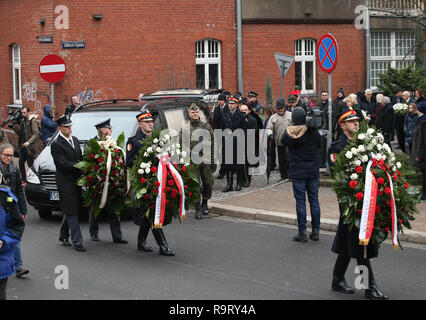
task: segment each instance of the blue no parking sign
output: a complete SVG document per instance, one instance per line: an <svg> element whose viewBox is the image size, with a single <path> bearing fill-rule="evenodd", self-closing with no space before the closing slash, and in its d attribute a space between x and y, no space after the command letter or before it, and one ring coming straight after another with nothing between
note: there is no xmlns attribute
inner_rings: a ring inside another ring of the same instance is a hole
<svg viewBox="0 0 426 320"><path fill-rule="evenodd" d="M317 47L317 60L320 66L323 71L329 73L333 71L337 64L338 46L336 41L334 37L330 34L325 34L319 41Z"/></svg>

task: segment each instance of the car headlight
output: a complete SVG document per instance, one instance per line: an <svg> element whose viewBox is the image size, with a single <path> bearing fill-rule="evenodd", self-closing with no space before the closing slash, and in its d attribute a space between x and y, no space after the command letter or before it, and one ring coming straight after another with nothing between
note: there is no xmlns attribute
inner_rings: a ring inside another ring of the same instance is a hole
<svg viewBox="0 0 426 320"><path fill-rule="evenodd" d="M27 182L34 184L40 184L40 181L37 175L30 169L29 169L27 173Z"/></svg>

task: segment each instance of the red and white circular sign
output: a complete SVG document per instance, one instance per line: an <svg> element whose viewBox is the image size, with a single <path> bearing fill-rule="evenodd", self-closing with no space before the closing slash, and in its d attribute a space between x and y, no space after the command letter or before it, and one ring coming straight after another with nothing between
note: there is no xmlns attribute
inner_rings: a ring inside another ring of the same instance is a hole
<svg viewBox="0 0 426 320"><path fill-rule="evenodd" d="M50 83L54 83L58 82L63 79L66 73L66 67L65 62L62 57L54 54L45 56L40 62L39 67L39 72L42 78L46 81Z"/></svg>

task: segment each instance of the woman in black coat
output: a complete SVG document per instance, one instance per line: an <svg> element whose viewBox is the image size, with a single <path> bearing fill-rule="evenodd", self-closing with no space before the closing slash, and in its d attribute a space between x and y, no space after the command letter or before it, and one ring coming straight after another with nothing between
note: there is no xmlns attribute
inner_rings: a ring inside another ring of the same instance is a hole
<svg viewBox="0 0 426 320"><path fill-rule="evenodd" d="M390 103L390 97L383 97L383 106L376 115L376 120L375 124L377 129L381 131L384 136L384 142L391 146L390 142L391 142L393 136L394 130L394 110Z"/></svg>
<svg viewBox="0 0 426 320"><path fill-rule="evenodd" d="M422 174L422 194L421 199L426 201L426 102L421 102L417 107L417 112L419 116L417 119L417 125L414 133L412 151L411 158L415 166L419 168Z"/></svg>

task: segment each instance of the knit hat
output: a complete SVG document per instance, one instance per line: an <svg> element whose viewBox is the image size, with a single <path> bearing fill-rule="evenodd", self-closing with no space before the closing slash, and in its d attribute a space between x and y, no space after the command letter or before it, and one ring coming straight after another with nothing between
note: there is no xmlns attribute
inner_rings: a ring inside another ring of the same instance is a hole
<svg viewBox="0 0 426 320"><path fill-rule="evenodd" d="M276 108L279 109L280 109L286 106L285 99L280 97L280 99L279 97L276 101Z"/></svg>
<svg viewBox="0 0 426 320"><path fill-rule="evenodd" d="M417 106L417 110L424 114L426 114L426 102L420 102Z"/></svg>
<svg viewBox="0 0 426 320"><path fill-rule="evenodd" d="M344 92L343 88L339 88L339 91L338 89L337 93L341 92L343 95L344 97Z"/></svg>
<svg viewBox="0 0 426 320"><path fill-rule="evenodd" d="M306 114L303 108L301 107L296 107L292 112L292 121L293 125L304 125L306 120Z"/></svg>

